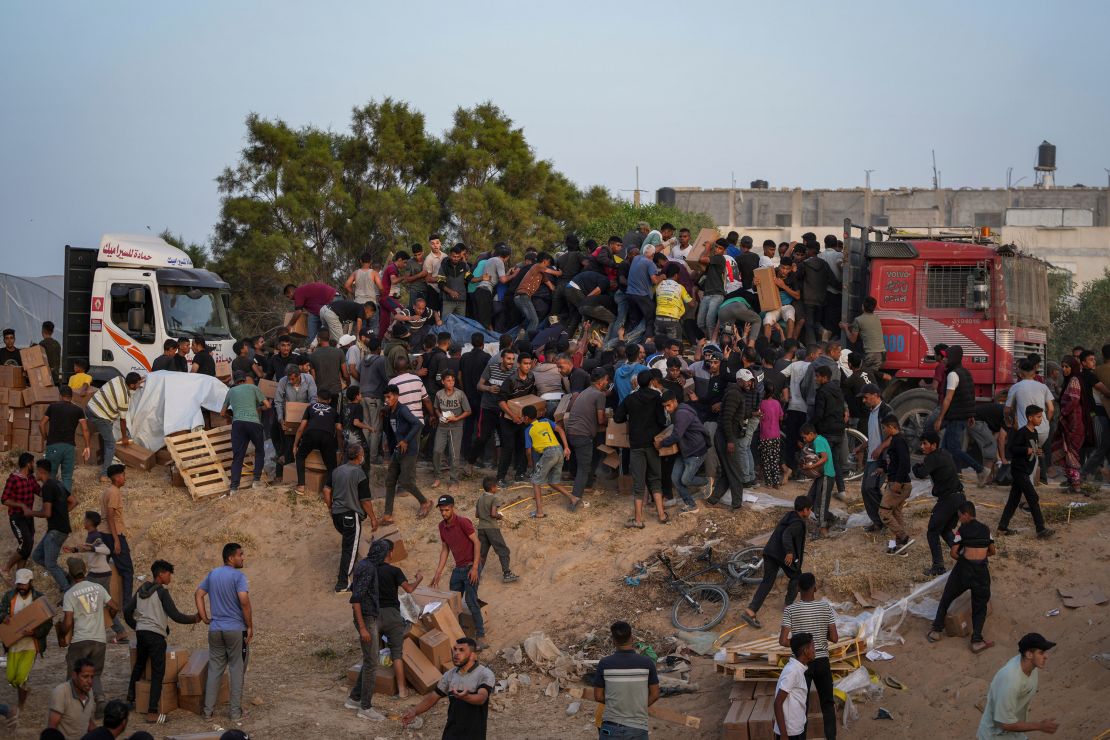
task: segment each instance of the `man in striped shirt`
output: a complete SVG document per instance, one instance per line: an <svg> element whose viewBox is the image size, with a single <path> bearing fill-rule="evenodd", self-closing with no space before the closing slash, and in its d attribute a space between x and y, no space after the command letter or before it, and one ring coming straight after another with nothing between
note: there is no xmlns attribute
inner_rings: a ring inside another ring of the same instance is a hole
<svg viewBox="0 0 1110 740"><path fill-rule="evenodd" d="M620 620L611 624L611 635L616 651L600 660L597 666L594 693L594 700L605 705L599 730L599 740L618 738L625 740L647 740L649 733L648 709L660 696L659 681L654 661L648 657L636 652L633 643L631 625Z"/></svg>
<svg viewBox="0 0 1110 740"><path fill-rule="evenodd" d="M131 444L125 416L128 409L132 393L142 385L142 378L137 372L131 372L124 377L118 376L105 383L89 401L86 408L86 418L100 436L103 447L103 460L99 479L103 483L109 482L106 469L112 464L116 444L114 431L115 421L119 422L121 437L120 443L124 445Z"/></svg>
<svg viewBox="0 0 1110 740"><path fill-rule="evenodd" d="M828 600L815 600L816 582L813 573L802 573L797 580L801 598L784 609L779 639L779 644L785 647L791 647L791 634L808 634L812 636L815 657L808 663L806 673L807 685L815 683L820 700L826 740L836 740L836 723L833 685L828 648L829 642L838 642L838 636L835 624L836 614Z"/></svg>
<svg viewBox="0 0 1110 740"><path fill-rule="evenodd" d="M410 365L408 357L397 358L394 364L395 376L389 379L388 384L397 386L399 401L408 408L413 415L421 424L425 424L425 408L431 413L431 400L421 378L409 371Z"/></svg>

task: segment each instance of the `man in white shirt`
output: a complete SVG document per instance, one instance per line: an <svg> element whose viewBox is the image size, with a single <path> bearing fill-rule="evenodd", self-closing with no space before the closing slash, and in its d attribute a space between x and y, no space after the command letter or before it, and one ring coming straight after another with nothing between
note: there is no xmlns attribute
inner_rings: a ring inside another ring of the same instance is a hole
<svg viewBox="0 0 1110 740"><path fill-rule="evenodd" d="M775 720L773 730L778 740L804 740L806 733L808 687L805 676L808 664L814 659L814 647L812 635L806 633L793 634L790 640L792 656L780 674L775 690L774 711Z"/></svg>
<svg viewBox="0 0 1110 740"><path fill-rule="evenodd" d="M777 251L777 245L774 240L768 239L763 242L762 249L763 253L760 257L759 268L768 267L775 267L777 263L776 261Z"/></svg>

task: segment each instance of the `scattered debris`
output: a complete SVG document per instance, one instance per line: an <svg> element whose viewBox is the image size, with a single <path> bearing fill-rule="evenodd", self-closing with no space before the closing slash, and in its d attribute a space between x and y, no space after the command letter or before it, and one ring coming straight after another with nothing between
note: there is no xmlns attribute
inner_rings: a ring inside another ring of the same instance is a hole
<svg viewBox="0 0 1110 740"><path fill-rule="evenodd" d="M1060 609L1056 608L1045 613L1045 617L1054 617L1060 615Z"/></svg>
<svg viewBox="0 0 1110 740"><path fill-rule="evenodd" d="M569 716L573 716L578 713L578 712L581 707L581 702L575 701L568 706L565 713Z"/></svg>
<svg viewBox="0 0 1110 740"><path fill-rule="evenodd" d="M884 708L880 707L876 715L875 720L894 720L893 715L889 711Z"/></svg>
<svg viewBox="0 0 1110 740"><path fill-rule="evenodd" d="M1057 589L1058 593L1062 599L1065 607L1076 608L1107 603L1108 597L1096 586L1082 586L1068 587Z"/></svg>
<svg viewBox="0 0 1110 740"><path fill-rule="evenodd" d="M876 649L866 652L866 658L873 662L893 660L894 656L884 651Z"/></svg>
<svg viewBox="0 0 1110 740"><path fill-rule="evenodd" d="M535 632L523 641L523 650L534 664L542 668L547 668L554 664L557 659L563 655L562 651L542 632Z"/></svg>
<svg viewBox="0 0 1110 740"><path fill-rule="evenodd" d="M559 679L553 679L544 690L544 694L551 699L559 695L560 689Z"/></svg>

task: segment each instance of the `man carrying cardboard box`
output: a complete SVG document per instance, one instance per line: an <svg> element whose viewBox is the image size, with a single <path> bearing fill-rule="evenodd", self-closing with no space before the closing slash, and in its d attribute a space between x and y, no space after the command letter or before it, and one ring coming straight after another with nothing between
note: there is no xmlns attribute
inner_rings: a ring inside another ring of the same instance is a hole
<svg viewBox="0 0 1110 740"><path fill-rule="evenodd" d="M531 354L522 353L517 356L517 370L504 379L498 390L497 399L501 414L498 420L498 436L501 441L501 448L498 464L498 477L500 487L509 488L506 479L510 466L514 461L518 480L523 480L526 467L524 447L524 419L508 405L510 400L529 395L536 395L536 384L532 368L535 359Z"/></svg>
<svg viewBox="0 0 1110 740"><path fill-rule="evenodd" d="M136 684L142 677L149 659L151 670L147 722L165 723L165 716L158 711L166 665L166 653L170 619L180 624L195 624L201 621L200 613L185 615L178 610L167 588L172 579L174 568L172 564L164 560L157 560L151 566L152 580L142 584L137 593L125 604L124 617L130 627L135 630L137 646L135 663L132 670L127 694L128 702L134 704L136 695Z"/></svg>
<svg viewBox="0 0 1110 740"><path fill-rule="evenodd" d="M53 625L52 620L46 619L36 627L27 627L18 641L6 648L7 660L7 681L17 691L18 699L17 709L13 717L17 717L24 707L30 692L28 685L29 675L37 657L45 653L47 637ZM16 571L14 588L6 592L0 599L0 622L8 624L15 615L32 606L34 602L43 595L32 587L33 574L30 569L23 568Z"/></svg>
<svg viewBox="0 0 1110 740"><path fill-rule="evenodd" d="M106 383L92 396L86 407L86 418L100 436L103 446L103 461L101 471L101 482L108 483L107 470L113 459L116 445L114 428L117 419L120 427L121 437L120 444L126 446L131 442L125 417L132 394L142 385L142 378L138 373L132 372L125 376L117 376Z"/></svg>
<svg viewBox="0 0 1110 740"><path fill-rule="evenodd" d="M242 703L243 685L249 645L253 635L253 619L247 578L241 573L245 560L242 546L237 543L226 543L222 551L223 565L211 571L200 584L195 593L195 602L202 621L208 624L209 666L205 691L203 715L206 720L212 719L223 675L227 671L230 677L229 715L232 722L241 723L243 718ZM204 598L208 595L211 613L206 607Z"/></svg>
<svg viewBox="0 0 1110 740"><path fill-rule="evenodd" d="M458 515L455 510L455 499L449 495L439 496L437 504L442 520L439 524L441 549L437 568L430 585L437 589L449 554L455 559L455 566L451 573L449 585L450 590L462 593L474 622L477 640L476 647L479 652L489 646L484 642L485 628L477 593L479 582L479 563L478 556L480 545L475 528L469 519Z"/></svg>
<svg viewBox="0 0 1110 740"><path fill-rule="evenodd" d="M452 648L452 660L453 668L444 674L432 693L428 694L421 703L404 714L402 718L403 726L407 727L419 715L428 711L443 697L447 697L449 702L447 721L443 731L443 738L466 738L470 740L483 740L486 736L489 699L496 681L492 671L477 661L477 643L469 637L458 638Z"/></svg>

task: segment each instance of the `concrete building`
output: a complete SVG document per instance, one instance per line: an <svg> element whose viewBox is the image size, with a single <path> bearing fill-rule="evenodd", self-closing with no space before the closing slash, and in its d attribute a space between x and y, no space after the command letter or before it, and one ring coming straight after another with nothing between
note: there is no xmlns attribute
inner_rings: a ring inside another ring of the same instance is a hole
<svg viewBox="0 0 1110 740"><path fill-rule="evenodd" d="M1078 186L995 189L821 189L813 190L757 187L740 189L662 188L657 192L657 202L671 203L683 210L706 213L712 217L723 231L735 230L761 240L790 241L807 232L841 234L845 217L856 223L903 228L962 226L988 226L1003 240L1072 273L1077 285L1099 277L1110 264L1110 188L1091 188Z"/></svg>

